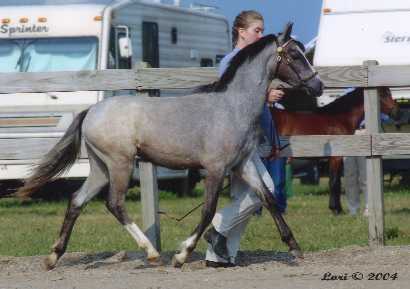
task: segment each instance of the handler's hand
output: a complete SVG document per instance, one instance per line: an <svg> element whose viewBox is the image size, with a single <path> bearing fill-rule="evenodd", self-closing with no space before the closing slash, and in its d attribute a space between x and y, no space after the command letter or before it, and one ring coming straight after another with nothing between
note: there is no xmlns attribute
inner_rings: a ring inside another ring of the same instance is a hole
<svg viewBox="0 0 410 289"><path fill-rule="evenodd" d="M270 104L274 103L272 102L276 102L280 100L281 100L284 95L284 92L282 90L276 89L270 89L267 95L267 102Z"/></svg>

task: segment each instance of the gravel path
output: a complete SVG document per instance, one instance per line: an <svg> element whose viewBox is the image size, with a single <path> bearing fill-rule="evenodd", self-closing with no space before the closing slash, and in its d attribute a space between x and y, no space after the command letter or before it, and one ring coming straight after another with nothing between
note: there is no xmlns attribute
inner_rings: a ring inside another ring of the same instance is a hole
<svg viewBox="0 0 410 289"><path fill-rule="evenodd" d="M304 259L293 259L287 253L279 252L241 252L239 266L227 269L205 268L202 255L194 255L189 263L184 265L181 269L174 268L170 265L171 253L163 253L163 266L151 267L145 264L143 256L140 252L125 252L93 254L77 253L66 254L62 259L55 270L48 272L44 271L42 264L44 256L26 257L0 257L0 289L24 289L28 288L37 289L112 289L194 289L233 288L237 289L264 288L279 288L283 289L306 288L369 288L373 289L398 288L410 288L410 246L392 247L386 247L374 250L357 246L340 249L311 253L305 253ZM328 279L337 277L348 280L322 280L326 275ZM373 272L376 280L369 280Z"/></svg>

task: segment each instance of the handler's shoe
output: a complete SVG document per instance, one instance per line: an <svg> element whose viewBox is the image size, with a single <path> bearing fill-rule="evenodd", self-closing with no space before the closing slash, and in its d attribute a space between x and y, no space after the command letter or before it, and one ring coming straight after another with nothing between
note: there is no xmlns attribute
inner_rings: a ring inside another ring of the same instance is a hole
<svg viewBox="0 0 410 289"><path fill-rule="evenodd" d="M212 226L204 235L204 239L210 244L214 252L223 259L230 260L227 247L227 238L215 230L216 229Z"/></svg>

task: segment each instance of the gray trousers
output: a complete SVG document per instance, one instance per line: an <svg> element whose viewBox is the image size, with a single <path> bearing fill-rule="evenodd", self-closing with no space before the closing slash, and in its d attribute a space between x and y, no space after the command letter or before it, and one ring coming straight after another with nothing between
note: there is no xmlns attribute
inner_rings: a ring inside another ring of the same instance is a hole
<svg viewBox="0 0 410 289"><path fill-rule="evenodd" d="M240 241L242 235L251 216L262 207L262 201L255 192L256 188L252 188L247 182L246 183L240 174L233 174L231 177L231 187L230 191L232 200L229 204L222 209L216 212L212 222L213 225L216 230L227 238L227 246L230 260L226 260L215 254L210 245L209 244L206 254L206 260L217 262L230 262L234 263L239 249ZM255 175L253 177L262 179L265 186L273 193L274 191L274 184L269 174L257 153L255 153L249 158L248 162L253 162L256 169Z"/></svg>
<svg viewBox="0 0 410 289"><path fill-rule="evenodd" d="M367 208L367 200L366 177L366 157L344 157L344 178L346 198L350 214L355 216L360 208L360 192L363 192L364 196L365 208Z"/></svg>

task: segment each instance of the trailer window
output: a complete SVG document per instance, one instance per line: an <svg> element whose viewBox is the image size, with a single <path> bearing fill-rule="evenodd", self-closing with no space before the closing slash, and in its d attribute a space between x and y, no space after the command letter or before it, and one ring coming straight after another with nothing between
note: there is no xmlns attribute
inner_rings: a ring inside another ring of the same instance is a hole
<svg viewBox="0 0 410 289"><path fill-rule="evenodd" d="M209 58L202 58L200 61L200 66L203 67L211 67L215 66L213 64L213 60Z"/></svg>
<svg viewBox="0 0 410 289"><path fill-rule="evenodd" d="M155 68L159 67L159 39L158 24L153 22L142 22L142 46L143 44L142 59L143 61L148 63L151 67Z"/></svg>
<svg viewBox="0 0 410 289"><path fill-rule="evenodd" d="M0 72L40 72L63 71L95 70L97 65L97 46L98 40L94 37L80 37L76 38L48 38L26 39L4 39L0 40L0 63L3 63L0 67Z"/></svg>
<svg viewBox="0 0 410 289"><path fill-rule="evenodd" d="M171 40L172 44L177 44L178 40L178 32L176 27L173 27L171 30Z"/></svg>

